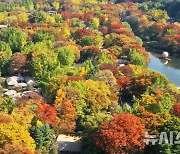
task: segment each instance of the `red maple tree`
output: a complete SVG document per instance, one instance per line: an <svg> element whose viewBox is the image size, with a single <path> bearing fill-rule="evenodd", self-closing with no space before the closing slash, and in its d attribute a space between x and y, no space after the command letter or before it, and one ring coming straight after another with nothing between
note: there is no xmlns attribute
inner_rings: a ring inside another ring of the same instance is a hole
<svg viewBox="0 0 180 154"><path fill-rule="evenodd" d="M173 107L173 112L176 116L180 117L180 104L178 103L179 104L174 104Z"/></svg>
<svg viewBox="0 0 180 154"><path fill-rule="evenodd" d="M109 122L103 122L102 125L101 125L98 133L94 135L95 142L96 144L99 148L107 153L111 154L118 153L134 153L141 149L143 149L145 145L143 141L144 137L144 135L145 129L143 124L142 126L140 119L137 117L131 114L127 113L124 113L120 114L115 114L114 117L113 121Z"/></svg>
<svg viewBox="0 0 180 154"><path fill-rule="evenodd" d="M126 76L115 75L116 80L117 84L118 89L119 88L123 88L126 84L127 85L131 83L131 78Z"/></svg>
<svg viewBox="0 0 180 154"><path fill-rule="evenodd" d="M56 118L56 114L57 115L56 111L53 106L52 106L48 104L44 103L40 105L39 105L37 110L36 113L39 119L40 119L44 122L50 124L51 126L55 126L56 124L56 120L55 122Z"/></svg>

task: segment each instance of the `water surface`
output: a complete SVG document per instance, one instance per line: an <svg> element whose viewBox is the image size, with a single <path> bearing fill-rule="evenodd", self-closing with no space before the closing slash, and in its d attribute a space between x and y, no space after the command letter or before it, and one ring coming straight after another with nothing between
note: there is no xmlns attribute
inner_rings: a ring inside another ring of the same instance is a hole
<svg viewBox="0 0 180 154"><path fill-rule="evenodd" d="M179 87L180 87L180 57L174 57L170 56L169 58L172 60L168 61L165 60L161 59L160 60L161 54L157 54L150 52L149 55L150 53L150 58L151 60L149 64L148 65L149 68L151 69L159 72L166 75L166 76L171 82L175 84Z"/></svg>

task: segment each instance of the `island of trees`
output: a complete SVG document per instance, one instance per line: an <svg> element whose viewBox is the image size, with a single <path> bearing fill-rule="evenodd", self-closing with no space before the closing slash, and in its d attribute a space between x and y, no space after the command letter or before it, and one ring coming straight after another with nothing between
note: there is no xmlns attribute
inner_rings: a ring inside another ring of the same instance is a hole
<svg viewBox="0 0 180 154"><path fill-rule="evenodd" d="M101 0L4 0L0 2L0 119L0 154L33 154L37 153L48 154L57 154L59 149L55 146L57 135L62 134L81 137L82 143L82 154L96 154L100 153L115 154L134 154L132 153L163 154L180 153L180 146L164 140L162 144L146 144L146 136L155 134L159 139L161 132L167 132L168 137L173 130L174 140L180 131L180 90L163 75L147 68L149 60L148 48L154 48L169 51L170 55L180 56L180 1L146 0L136 0L132 1L126 0L113 1ZM23 83L13 86L8 85L9 79L16 78L17 82L23 82L27 76L32 79L30 84ZM8 91L18 92L10 96L6 96Z"/></svg>

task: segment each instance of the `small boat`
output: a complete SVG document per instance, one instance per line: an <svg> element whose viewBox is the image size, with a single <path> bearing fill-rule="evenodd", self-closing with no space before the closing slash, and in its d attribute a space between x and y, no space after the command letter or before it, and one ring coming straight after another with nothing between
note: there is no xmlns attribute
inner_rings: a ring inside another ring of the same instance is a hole
<svg viewBox="0 0 180 154"><path fill-rule="evenodd" d="M169 57L169 53L167 52L163 52L162 54L162 58L164 58L165 59Z"/></svg>
<svg viewBox="0 0 180 154"><path fill-rule="evenodd" d="M163 52L161 57L160 58L170 61L172 59L168 58L169 57L169 53L167 52Z"/></svg>

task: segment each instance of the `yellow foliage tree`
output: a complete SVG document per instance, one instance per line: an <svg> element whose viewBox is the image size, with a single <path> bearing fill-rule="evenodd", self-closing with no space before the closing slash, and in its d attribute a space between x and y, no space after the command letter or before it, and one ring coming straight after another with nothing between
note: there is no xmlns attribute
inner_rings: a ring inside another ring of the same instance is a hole
<svg viewBox="0 0 180 154"><path fill-rule="evenodd" d="M30 110L30 106L26 105L28 106L24 106L23 108L14 108L14 109L11 115L13 116L15 122L16 122L22 126L26 129L28 130L31 126L31 122L33 118L35 115L35 113Z"/></svg>
<svg viewBox="0 0 180 154"><path fill-rule="evenodd" d="M97 29L99 27L100 23L99 18L93 18L92 21L91 21L95 29Z"/></svg>
<svg viewBox="0 0 180 154"><path fill-rule="evenodd" d="M138 110L139 114L138 112L138 115L141 119L141 121L145 126L149 134L154 134L159 135L160 128L168 121L172 118L170 114L166 112L162 113L155 114L150 112L146 111L144 107L140 106Z"/></svg>
<svg viewBox="0 0 180 154"><path fill-rule="evenodd" d="M76 121L77 115L76 110L71 102L64 97L66 97L66 93L61 89L59 90L58 90L55 102L55 105L54 105L57 111L58 111L58 115L60 119L58 125L59 129L57 130L64 133L70 133L74 131L76 125Z"/></svg>
<svg viewBox="0 0 180 154"><path fill-rule="evenodd" d="M68 27L67 23L60 25L62 26L61 33L61 37L65 39L69 38L71 34L69 26Z"/></svg>
<svg viewBox="0 0 180 154"><path fill-rule="evenodd" d="M55 1L52 3L54 9L57 10L58 10L60 6L59 2Z"/></svg>
<svg viewBox="0 0 180 154"><path fill-rule="evenodd" d="M22 13L17 15L17 20L21 22L27 22L28 20L28 15L26 13Z"/></svg>
<svg viewBox="0 0 180 154"><path fill-rule="evenodd" d="M22 126L19 124L15 122L11 122L6 124L4 123L0 123L0 148L2 148L7 144L19 144L24 147L26 147L26 148L31 150L35 150L36 145L35 144L34 140L33 139L30 135L28 131L24 126Z"/></svg>
<svg viewBox="0 0 180 154"><path fill-rule="evenodd" d="M8 16L7 12L0 12L0 22L4 21L5 19L6 21L7 14Z"/></svg>

